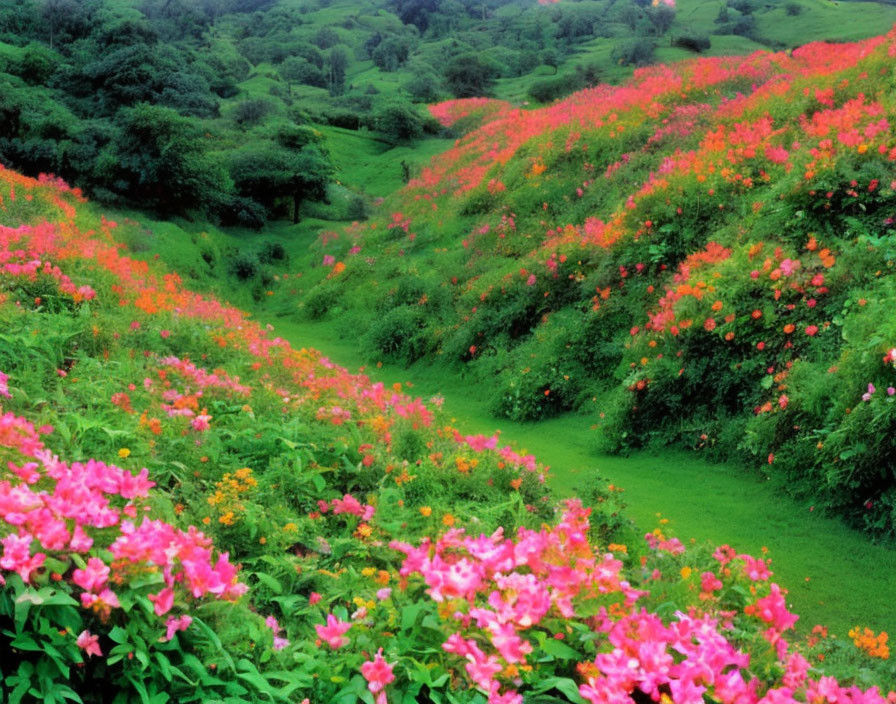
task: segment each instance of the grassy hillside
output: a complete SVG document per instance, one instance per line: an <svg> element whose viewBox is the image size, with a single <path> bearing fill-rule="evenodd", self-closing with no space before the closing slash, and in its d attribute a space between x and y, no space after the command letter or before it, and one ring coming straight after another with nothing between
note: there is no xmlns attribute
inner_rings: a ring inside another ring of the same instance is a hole
<svg viewBox="0 0 896 704"><path fill-rule="evenodd" d="M857 629L849 642L814 628L807 640L795 636L784 590L770 581L768 557L677 540L662 525L642 539L633 535L614 487L594 481L583 497L554 506L537 460L490 435L460 433L439 411L441 400L414 398L399 382L390 388L340 368L314 350L294 348L240 311L192 291L155 259L132 258L123 242L146 242L148 227L132 219L111 220L58 179L34 180L2 168L0 179L0 407L0 579L0 694L10 701L146 702L373 701L510 702L531 698L578 702L635 699L662 688L680 699L687 690L725 701L802 700L820 695L885 704L876 686L893 686L885 634Z"/></svg>
<svg viewBox="0 0 896 704"><path fill-rule="evenodd" d="M522 111L498 104L496 116L458 142L399 193L387 199L379 218L319 237L316 266L297 283L275 292L284 312L337 319L371 356L411 362L426 357L466 370L494 389L493 412L512 419L539 419L574 409L593 414L608 450L674 443L717 457L737 458L765 468L775 483L876 533L893 533L894 478L886 468L893 465L893 339L888 307L893 299L893 80L893 34L854 44L812 44L788 53L760 53L744 58L698 60L641 70L626 85L592 89L540 110ZM463 102L433 109L444 120L468 112Z"/></svg>

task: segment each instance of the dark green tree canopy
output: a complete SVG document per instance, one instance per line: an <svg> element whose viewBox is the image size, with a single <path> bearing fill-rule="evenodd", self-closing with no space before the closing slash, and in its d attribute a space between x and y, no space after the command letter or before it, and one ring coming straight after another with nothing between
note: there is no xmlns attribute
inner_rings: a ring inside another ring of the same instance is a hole
<svg viewBox="0 0 896 704"><path fill-rule="evenodd" d="M444 76L447 86L454 96L460 98L484 96L488 96L491 92L497 72L494 65L475 53L466 53L458 56L451 60L445 70Z"/></svg>

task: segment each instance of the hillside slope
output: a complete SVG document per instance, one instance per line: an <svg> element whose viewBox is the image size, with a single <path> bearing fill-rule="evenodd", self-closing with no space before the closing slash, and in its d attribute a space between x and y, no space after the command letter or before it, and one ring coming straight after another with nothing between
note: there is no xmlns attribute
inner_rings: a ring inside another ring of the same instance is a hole
<svg viewBox="0 0 896 704"><path fill-rule="evenodd" d="M719 457L738 457L767 469L771 478L875 532L894 533L894 402L894 211L896 140L892 129L896 33L852 44L811 44L789 53L757 53L744 58L700 59L642 70L621 87L600 86L543 109L524 111L496 103L435 105L432 113L445 122L480 111L491 116L385 203L378 219L320 236L317 267L306 275L299 311L310 317L332 316L361 339L371 358L436 359L463 366L495 388L494 412L513 419L535 419L570 410L596 413L606 448L618 450L656 443L679 443ZM282 311L296 310L292 296L282 296Z"/></svg>
<svg viewBox="0 0 896 704"><path fill-rule="evenodd" d="M856 629L852 644L830 638L821 626L797 642L784 590L770 580L769 558L741 554L729 546L687 546L658 528L641 540L631 536L613 487L600 485L554 509L535 458L499 444L497 436L462 436L438 414L439 399L424 402L340 368L313 350L296 350L237 310L186 289L178 275L129 255L120 241L139 241L140 223L107 219L56 178L30 179L0 168L0 441L0 696L5 701L157 702L378 701L520 704L527 700L589 702L655 700L745 702L829 699L880 704L889 701L873 685L893 686L885 634Z"/></svg>

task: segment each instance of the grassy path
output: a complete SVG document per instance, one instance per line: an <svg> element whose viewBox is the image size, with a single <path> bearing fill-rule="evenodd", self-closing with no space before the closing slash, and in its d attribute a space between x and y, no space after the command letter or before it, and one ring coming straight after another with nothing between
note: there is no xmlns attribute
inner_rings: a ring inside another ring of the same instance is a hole
<svg viewBox="0 0 896 704"><path fill-rule="evenodd" d="M702 462L694 453L639 454L629 457L596 456L591 449L591 418L571 415L530 425L491 418L485 405L490 390L468 384L438 368L416 366L410 369L387 365L364 371L377 381L410 383L409 393L426 398L438 394L445 398L444 408L463 431L491 433L500 427L503 439L526 449L552 468L550 481L558 492L571 494L598 474L625 488L628 515L646 532L656 526L660 516L669 519L673 533L682 539L727 543L739 550L756 554L767 546L776 580L790 590L789 602L801 618L798 626L805 631L817 623L825 623L842 638L851 626L859 625L896 632L896 549L871 544L865 536L773 492L763 481L739 468ZM358 369L364 362L353 343L340 340L331 326L276 319L275 331L298 347L314 347L349 369ZM261 320L269 317L259 310Z"/></svg>

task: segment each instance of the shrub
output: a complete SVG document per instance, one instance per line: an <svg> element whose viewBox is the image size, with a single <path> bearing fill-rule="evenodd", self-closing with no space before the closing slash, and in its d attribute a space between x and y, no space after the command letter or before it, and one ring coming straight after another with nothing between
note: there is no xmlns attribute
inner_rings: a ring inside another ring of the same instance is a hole
<svg viewBox="0 0 896 704"><path fill-rule="evenodd" d="M256 276L260 269L260 264L258 254L247 252L240 252L231 256L229 266L231 274L241 281L245 281Z"/></svg>
<svg viewBox="0 0 896 704"><path fill-rule="evenodd" d="M618 44L611 53L611 58L621 65L628 65L641 66L646 65L652 62L654 57L655 44L652 40L645 38L637 38Z"/></svg>
<svg viewBox="0 0 896 704"><path fill-rule="evenodd" d="M700 53L707 50L711 47L711 42L710 38L704 35L682 35L674 38L673 45L696 53Z"/></svg>
<svg viewBox="0 0 896 704"><path fill-rule="evenodd" d="M423 310L406 304L393 308L372 325L364 337L365 347L375 350L386 358L410 364L420 358L427 352L429 347L425 336L426 316Z"/></svg>
<svg viewBox="0 0 896 704"><path fill-rule="evenodd" d="M266 264L271 264L275 262L288 262L288 254L283 244L279 242L275 242L265 241L262 245L258 255L259 261Z"/></svg>

